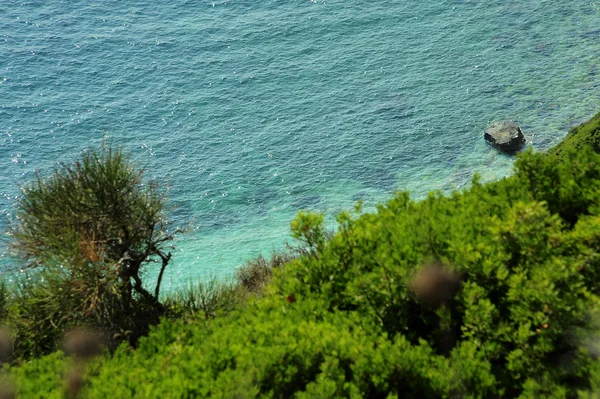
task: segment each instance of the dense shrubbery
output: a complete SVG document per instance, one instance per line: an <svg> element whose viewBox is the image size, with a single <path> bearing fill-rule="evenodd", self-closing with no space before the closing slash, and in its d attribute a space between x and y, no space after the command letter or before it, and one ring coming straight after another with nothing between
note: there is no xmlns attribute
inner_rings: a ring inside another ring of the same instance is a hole
<svg viewBox="0 0 600 399"><path fill-rule="evenodd" d="M485 186L475 183L472 190L446 198L436 194L416 204L400 193L376 214L363 216L355 220L343 216L339 233L315 259L306 258L287 269L286 277L275 283L281 293L293 293L299 302L312 297L321 298L329 311L351 312L372 323L378 332L390 336L402 336L415 346L426 342L436 355L455 357L466 347L468 356L455 360L468 364L475 356L494 383L486 391L484 386L474 387L473 393L513 397L528 391L536 398L565 388L573 395L577 389L587 390L598 366L578 337L598 307L598 256L596 243L600 232L600 219L598 212L600 157L589 149L565 155L564 163L557 165L544 156L525 153L517 163L517 173L513 178ZM438 307L417 298L409 282L422 266L432 262L447 265L461 278L461 289L455 297ZM530 173L532 165L538 173Z"/></svg>
<svg viewBox="0 0 600 399"><path fill-rule="evenodd" d="M374 214L340 213L338 233L326 239L321 216L302 212L292 224L293 235L305 245L304 256L255 277L263 287L263 275L273 274L261 297L247 295L242 306L228 307L224 317L184 318L159 324L135 350L122 345L112 357L106 356L88 364L83 397L201 397L394 398L593 397L600 392L600 366L597 342L600 337L600 156L589 147L575 145L550 155L524 152L516 162L514 176L488 185L474 181L471 189L448 196L434 193L422 201L412 201L406 193L397 193ZM9 370L24 396L60 397L65 388L57 379L55 369L68 370L70 360L55 354ZM597 132L600 116L576 131Z"/></svg>

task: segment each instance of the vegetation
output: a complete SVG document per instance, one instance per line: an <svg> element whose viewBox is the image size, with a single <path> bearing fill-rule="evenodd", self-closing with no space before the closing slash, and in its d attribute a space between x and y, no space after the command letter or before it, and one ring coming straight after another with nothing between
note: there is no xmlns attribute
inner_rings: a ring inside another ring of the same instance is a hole
<svg viewBox="0 0 600 399"><path fill-rule="evenodd" d="M302 250L284 261L258 259L247 265L234 285L224 286L215 282L197 286L167 302L174 315L152 328L135 349L123 343L114 353L87 360L57 352L7 369L21 397L111 397L334 398L439 398L592 398L600 395L600 366L597 342L600 332L600 156L591 146L576 143L580 139L587 143L600 124L600 115L571 132L565 146L546 155L526 151L517 158L513 177L482 185L475 177L471 189L445 196L435 192L423 201L412 201L407 193L397 193L373 214L343 212L338 215L338 232L328 236L321 215L303 212L292 222L292 235L302 244Z"/></svg>
<svg viewBox="0 0 600 399"><path fill-rule="evenodd" d="M563 154L569 150L578 150L586 146L591 146L595 152L600 153L600 113L598 113L590 120L582 124L572 128L568 133L567 137L556 146L549 150L548 154L558 159L562 158Z"/></svg>
<svg viewBox="0 0 600 399"><path fill-rule="evenodd" d="M199 317L204 319L208 319L229 313L245 302L248 292L242 286L232 283L220 281L213 277L207 281L201 281L194 283L190 281L187 286L174 292L168 294L165 303L168 309L167 317L174 318L184 318L189 317L193 319Z"/></svg>
<svg viewBox="0 0 600 399"><path fill-rule="evenodd" d="M106 331L109 336L120 337L127 331L129 338L133 339L146 333L149 324L156 323L164 310L159 298L162 277L171 257L167 244L176 232L170 232L164 215L166 200L155 183L143 181L143 172L136 169L122 151L103 148L98 151L90 150L83 153L80 160L72 164L58 166L52 175L45 179L40 177L22 191L16 215L16 222L12 227L12 249L24 262L25 278L19 282L13 309L9 311L9 321L16 334L17 353L21 355L39 355L55 349L58 340L68 328L84 324ZM161 264L156 281L153 286L147 281L142 282L142 275L151 263L156 261Z"/></svg>

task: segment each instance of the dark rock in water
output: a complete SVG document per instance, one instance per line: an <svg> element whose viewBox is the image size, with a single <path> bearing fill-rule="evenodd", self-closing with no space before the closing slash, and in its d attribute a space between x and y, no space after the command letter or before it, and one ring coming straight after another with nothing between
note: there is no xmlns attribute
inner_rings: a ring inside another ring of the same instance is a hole
<svg viewBox="0 0 600 399"><path fill-rule="evenodd" d="M526 141L522 131L518 125L511 121L500 121L492 123L485 131L484 138L490 143L501 151L509 153L513 153L520 150L522 148Z"/></svg>

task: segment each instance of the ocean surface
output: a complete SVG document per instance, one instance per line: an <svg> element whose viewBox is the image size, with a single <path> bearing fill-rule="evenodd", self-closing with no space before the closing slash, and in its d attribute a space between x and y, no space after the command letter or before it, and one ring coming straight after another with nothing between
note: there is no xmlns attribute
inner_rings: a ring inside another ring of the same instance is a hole
<svg viewBox="0 0 600 399"><path fill-rule="evenodd" d="M467 187L475 171L488 181L510 175L513 159L491 149L482 138L485 127L496 119L513 119L521 125L531 146L540 151L552 146L574 125L600 111L600 3L591 1L509 0L472 1L458 0L349 2L340 0L235 1L24 1L0 0L0 230L8 225L20 187L40 173L47 174L57 162L71 162L87 147L99 147L104 140L126 147L139 166L168 189L175 224L188 226L190 231L175 242L174 260L167 282L173 288L192 278L228 277L247 259L280 247L289 237L289 223L301 208L334 214L362 199L368 209L390 197L394 190L409 190L416 199L435 189L447 192ZM0 251L3 265L13 263L3 247Z"/></svg>

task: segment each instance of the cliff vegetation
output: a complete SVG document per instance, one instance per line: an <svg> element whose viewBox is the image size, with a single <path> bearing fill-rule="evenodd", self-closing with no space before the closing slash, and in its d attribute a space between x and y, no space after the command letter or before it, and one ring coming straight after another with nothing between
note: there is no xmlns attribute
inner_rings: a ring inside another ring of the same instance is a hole
<svg viewBox="0 0 600 399"><path fill-rule="evenodd" d="M475 177L470 189L446 195L434 192L419 202L398 191L374 213L362 213L358 203L355 210L338 214L338 230L328 233L321 215L302 211L290 225L295 245L269 259L258 258L240 269L236 282L193 284L183 292L162 297L161 323L148 323L151 332L134 341L121 338L119 347L100 349L97 331L76 330L54 346L44 341L43 350L12 354L4 368L5 389L12 389L22 397L145 398L477 398L589 398L600 396L600 114L570 131L564 141L544 155L528 150L518 155L513 176L484 185ZM9 288L4 288L2 311L9 328L5 342L27 316ZM38 345L33 331L27 345Z"/></svg>

